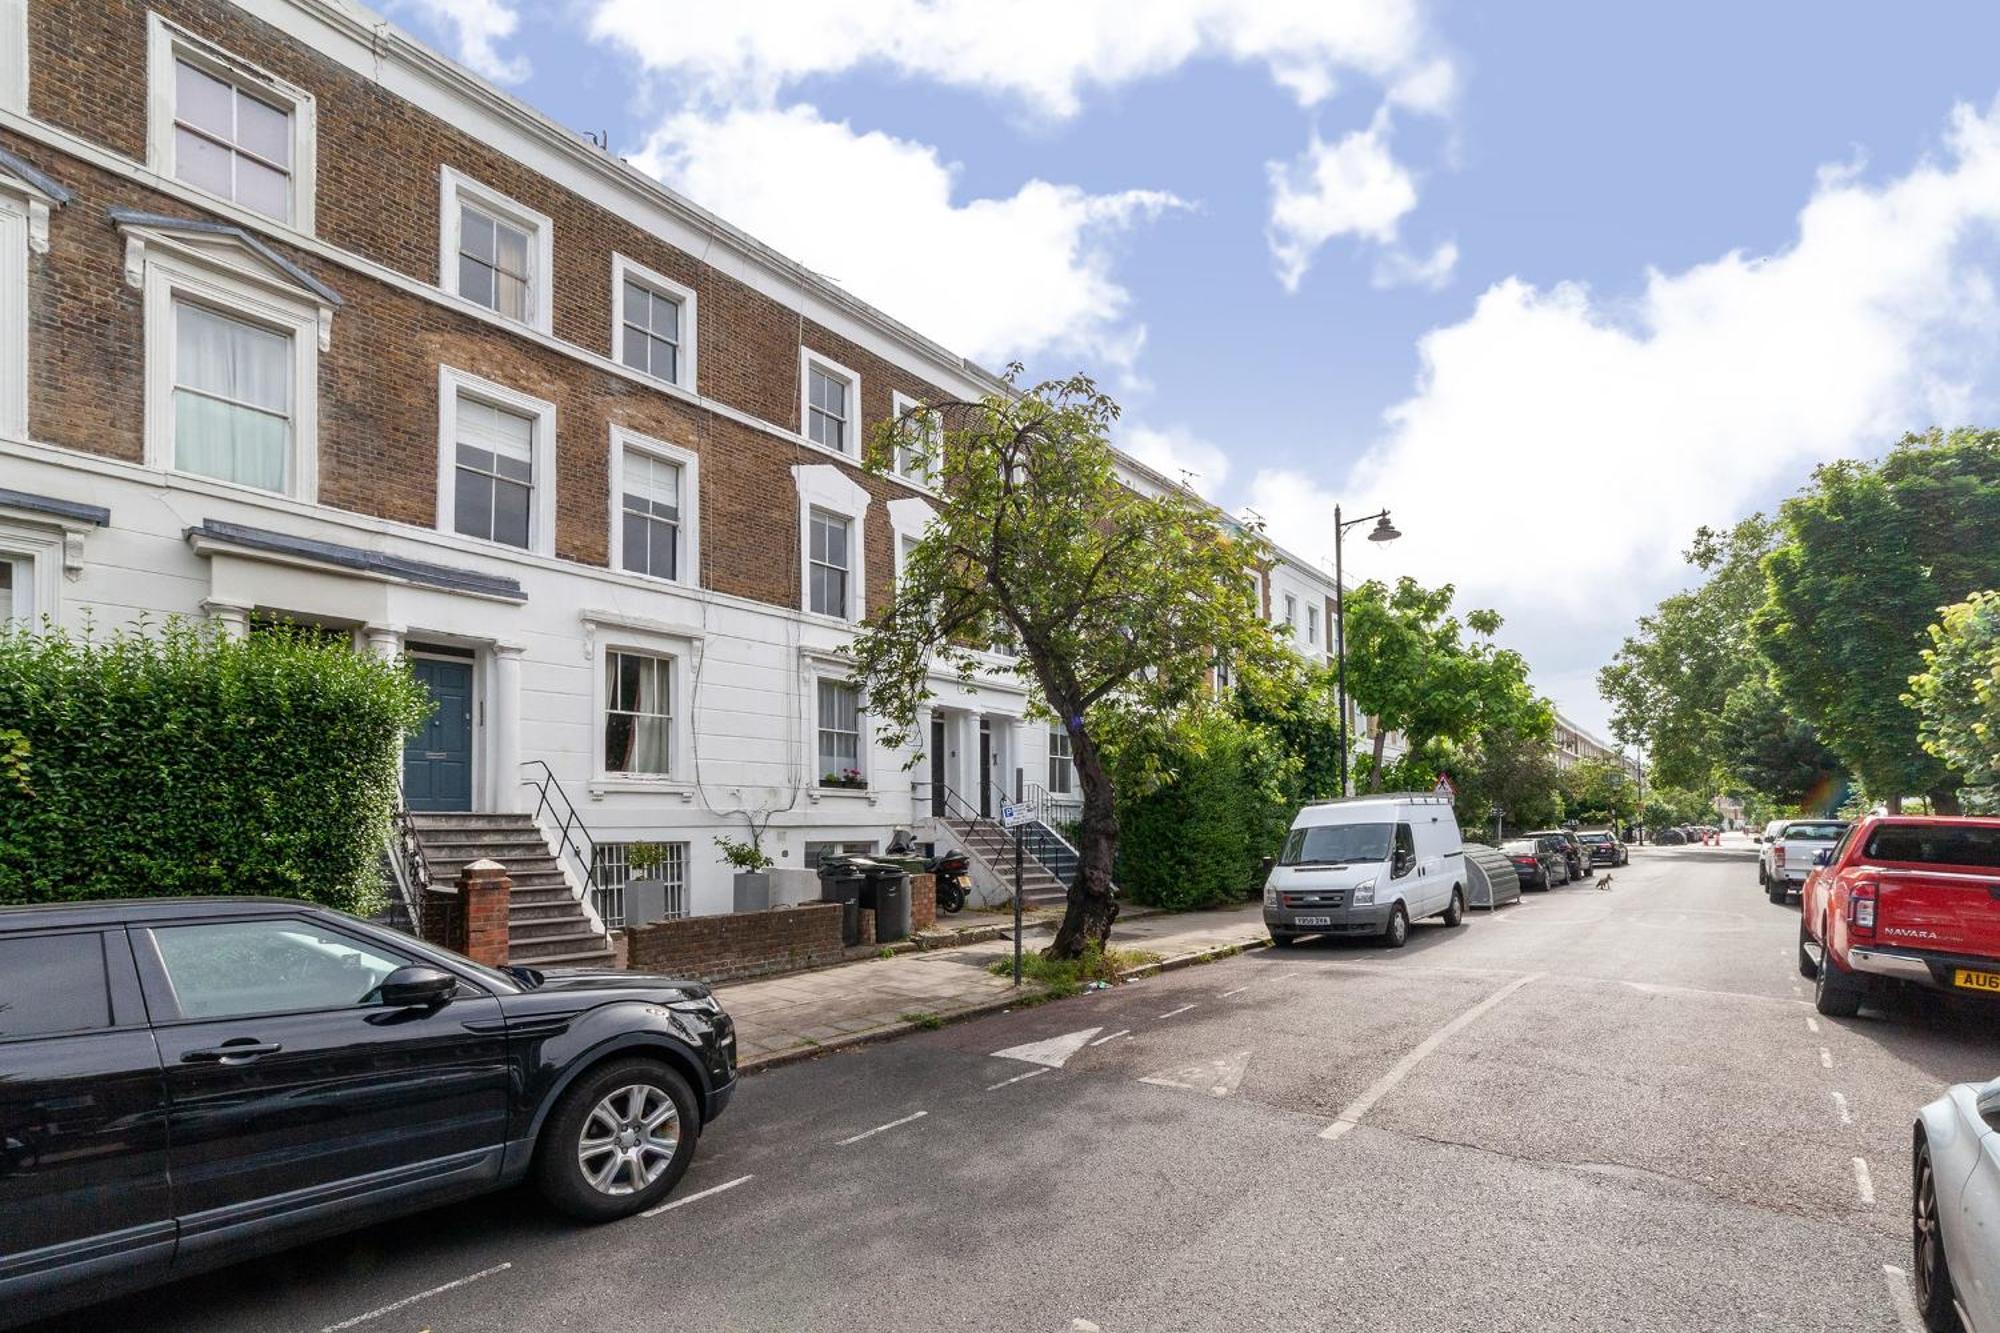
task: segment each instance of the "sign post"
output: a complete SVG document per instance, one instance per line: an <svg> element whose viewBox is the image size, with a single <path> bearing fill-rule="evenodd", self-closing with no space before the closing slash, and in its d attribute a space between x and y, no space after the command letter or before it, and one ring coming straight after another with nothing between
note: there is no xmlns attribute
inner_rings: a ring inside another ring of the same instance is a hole
<svg viewBox="0 0 2000 1333"><path fill-rule="evenodd" d="M1001 821L1003 829L1012 831L1014 848L1014 881L1013 904L1014 928L1013 983L1018 988L1022 980L1022 962L1024 849L1022 828L1032 817L1029 807L1021 803L1002 803L1001 808Z"/></svg>

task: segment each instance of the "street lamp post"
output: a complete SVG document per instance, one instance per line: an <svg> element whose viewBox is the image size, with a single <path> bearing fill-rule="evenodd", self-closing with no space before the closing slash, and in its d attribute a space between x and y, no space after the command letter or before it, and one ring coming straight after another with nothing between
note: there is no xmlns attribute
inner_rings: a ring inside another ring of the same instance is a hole
<svg viewBox="0 0 2000 1333"><path fill-rule="evenodd" d="M1349 772L1350 744L1348 726L1347 694L1345 685L1343 540L1346 529L1374 520L1376 525L1367 538L1374 542L1391 542L1402 534L1391 524L1387 509L1352 520L1343 520L1341 506L1336 504L1335 526L1336 620L1336 657L1340 746L1339 767L1340 795L1349 796Z"/></svg>

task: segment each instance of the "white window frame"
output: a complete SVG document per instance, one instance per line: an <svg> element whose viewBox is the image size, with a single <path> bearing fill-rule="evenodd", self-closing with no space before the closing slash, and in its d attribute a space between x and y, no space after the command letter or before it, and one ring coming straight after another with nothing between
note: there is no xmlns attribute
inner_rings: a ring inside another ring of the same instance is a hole
<svg viewBox="0 0 2000 1333"><path fill-rule="evenodd" d="M557 420L555 404L442 364L438 370L438 453L436 529L454 540L497 551L525 551L552 557L555 549L556 495L555 461ZM455 526L455 482L458 404L461 394L531 418L534 424L531 450L532 484L529 543L526 548L457 533Z"/></svg>
<svg viewBox="0 0 2000 1333"><path fill-rule="evenodd" d="M608 642L600 646L597 668L597 706L594 713L596 774L602 780L624 783L660 784L673 782L685 769L682 730L684 709L682 657L656 648L631 646L618 642ZM610 769L605 735L611 706L608 662L613 654L644 658L664 664L666 679L668 734L668 763L666 773L647 773Z"/></svg>
<svg viewBox="0 0 2000 1333"><path fill-rule="evenodd" d="M1282 594L1283 622L1286 626L1296 629L1297 625L1298 600L1295 594L1287 592Z"/></svg>
<svg viewBox="0 0 2000 1333"><path fill-rule="evenodd" d="M174 306L177 299L190 300L236 318L285 333L291 337L293 360L292 452L285 495L307 503L317 502L318 355L329 333L330 310L291 287L160 235L127 237L127 281L139 270L144 312L145 412L145 465L164 471L178 471L174 466L176 354ZM261 496L278 493L206 476L201 479Z"/></svg>
<svg viewBox="0 0 2000 1333"><path fill-rule="evenodd" d="M866 513L873 497L841 468L830 464L798 465L793 470L799 497L797 514L801 613L816 623L858 624L867 614ZM811 536L810 513L815 507L849 519L851 526L851 563L849 583L848 614L844 619L811 612Z"/></svg>
<svg viewBox="0 0 2000 1333"><path fill-rule="evenodd" d="M699 458L694 452L613 424L610 428L610 545L610 567L617 572L655 582L690 587L699 586L700 537ZM635 450L679 467L681 474L680 550L676 559L677 577L669 580L623 568L623 513L622 498L624 462L627 452Z"/></svg>
<svg viewBox="0 0 2000 1333"><path fill-rule="evenodd" d="M25 114L28 108L29 64L27 49L27 0L0 0L0 109Z"/></svg>
<svg viewBox="0 0 2000 1333"><path fill-rule="evenodd" d="M811 447L843 457L857 460L862 456L861 379L859 373L803 345L800 349L799 369L800 415L798 419L798 435ZM815 368L847 381L849 386L850 408L844 435L844 448L837 450L814 441L810 434L810 395L811 371Z"/></svg>
<svg viewBox="0 0 2000 1333"><path fill-rule="evenodd" d="M611 359L625 369L653 380L657 378L626 365L624 358L625 326L623 315L623 290L627 282L635 283L679 304L681 308L680 333L675 380L658 380L691 392L697 392L698 297L694 290L614 252L612 259Z"/></svg>
<svg viewBox="0 0 2000 1333"><path fill-rule="evenodd" d="M147 167L156 174L219 203L237 215L284 226L311 236L316 231L316 100L312 94L152 13L148 17L148 120ZM291 217L277 219L177 176L175 134L177 82L174 65L183 60L227 83L254 91L265 100L288 104L291 124Z"/></svg>
<svg viewBox="0 0 2000 1333"><path fill-rule="evenodd" d="M1060 723L1050 722L1046 734L1046 747L1050 770L1045 776L1048 780L1047 790L1050 795L1071 796L1077 794L1078 779L1073 756L1073 739ZM1066 778L1064 785L1058 788L1053 780L1055 775L1054 767L1059 761L1061 766ZM1058 740L1064 748L1058 749Z"/></svg>
<svg viewBox="0 0 2000 1333"><path fill-rule="evenodd" d="M1306 608L1307 614L1307 643L1309 647L1317 647L1319 641L1320 609L1316 606L1308 604Z"/></svg>
<svg viewBox="0 0 2000 1333"><path fill-rule="evenodd" d="M0 604L0 631L13 619L22 619L37 629L45 616L51 623L60 624L61 591L66 554L65 533L59 528L0 517L0 561L15 566L16 578L11 600Z"/></svg>
<svg viewBox="0 0 2000 1333"><path fill-rule="evenodd" d="M528 318L525 325L547 336L552 331L553 223L549 217L448 166L440 167L440 250L439 289L505 324L519 322L497 310L463 297L458 288L458 261L461 238L461 204L470 204L528 232L530 239L530 272L528 276Z"/></svg>
<svg viewBox="0 0 2000 1333"><path fill-rule="evenodd" d="M899 445L895 456L891 461L893 474L923 487L933 486L936 476L935 451L942 428L942 423L935 413L930 413L923 402L899 391L892 391L892 417L900 422L905 412L914 409L925 413L925 432L931 436L931 447L933 451L932 466L920 471L906 465L903 449Z"/></svg>
<svg viewBox="0 0 2000 1333"><path fill-rule="evenodd" d="M854 680L847 670L830 663L816 665L809 675L806 703L809 714L807 734L809 738L807 787L818 796L861 796L873 793L874 781L871 759L873 744L873 725L860 682ZM822 682L849 687L857 693L857 719L856 764L864 784L861 788L823 787L821 783L824 771L820 766L820 744L821 720L818 689Z"/></svg>
<svg viewBox="0 0 2000 1333"><path fill-rule="evenodd" d="M807 511L806 521L808 525L806 602L803 610L812 615L846 620L854 618L847 612L854 599L854 550L856 543L855 523L848 515L812 505ZM842 575L842 610L838 613L820 610L811 604L812 572L821 567L831 570L838 569ZM816 522L830 529L837 523L842 531L846 563L840 566L816 559L812 553L812 525Z"/></svg>

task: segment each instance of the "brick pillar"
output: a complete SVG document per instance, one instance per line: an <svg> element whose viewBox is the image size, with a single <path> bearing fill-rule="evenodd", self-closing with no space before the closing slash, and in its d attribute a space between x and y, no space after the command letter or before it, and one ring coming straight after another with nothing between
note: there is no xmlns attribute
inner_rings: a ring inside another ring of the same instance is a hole
<svg viewBox="0 0 2000 1333"><path fill-rule="evenodd" d="M508 959L508 936L511 881L502 864L483 858L464 866L457 879L465 940L462 952L474 961L495 967L504 966Z"/></svg>
<svg viewBox="0 0 2000 1333"><path fill-rule="evenodd" d="M936 880L934 875L925 873L911 873L909 877L909 890L911 895L913 932L931 930L936 924Z"/></svg>

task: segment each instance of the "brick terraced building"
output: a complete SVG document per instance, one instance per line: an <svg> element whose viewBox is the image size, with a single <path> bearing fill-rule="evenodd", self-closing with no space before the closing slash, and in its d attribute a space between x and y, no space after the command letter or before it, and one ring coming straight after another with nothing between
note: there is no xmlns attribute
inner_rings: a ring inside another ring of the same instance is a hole
<svg viewBox="0 0 2000 1333"><path fill-rule="evenodd" d="M995 392L997 380L682 198L346 0L0 0L0 616L106 628L164 614L210 618L236 634L279 619L318 625L367 651L406 656L441 708L406 748L405 803L434 829L553 823L539 785L552 774L596 845L594 857L551 840L593 932L619 923L627 843L666 842L670 911L730 911L730 878L712 839L759 824L780 868L808 868L826 848L879 848L897 827L949 838L944 816L1024 793L1059 805L1074 779L1015 678L998 673L973 691L941 673L919 769L879 742L837 655L858 622L889 596L900 558L931 512L922 479L870 477L858 463L866 433L904 403ZM1291 559L1266 576L1271 615L1317 656L1332 640L1330 579Z"/></svg>

